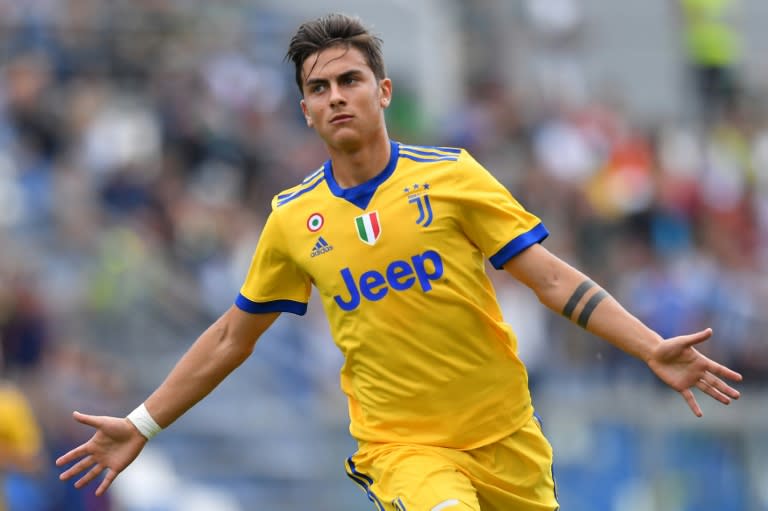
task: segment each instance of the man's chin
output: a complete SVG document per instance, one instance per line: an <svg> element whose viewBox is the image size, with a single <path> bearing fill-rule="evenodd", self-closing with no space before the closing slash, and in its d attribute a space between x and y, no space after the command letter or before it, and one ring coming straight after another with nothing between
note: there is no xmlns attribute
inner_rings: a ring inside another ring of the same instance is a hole
<svg viewBox="0 0 768 511"><path fill-rule="evenodd" d="M359 150L363 144L362 138L355 134L344 135L338 134L327 141L328 145L335 149L348 152Z"/></svg>

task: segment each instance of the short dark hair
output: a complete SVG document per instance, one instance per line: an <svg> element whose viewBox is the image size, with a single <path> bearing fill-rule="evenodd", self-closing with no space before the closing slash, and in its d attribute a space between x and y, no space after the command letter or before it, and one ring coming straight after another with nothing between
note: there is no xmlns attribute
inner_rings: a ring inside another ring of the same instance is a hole
<svg viewBox="0 0 768 511"><path fill-rule="evenodd" d="M377 79L382 79L386 77L381 48L382 40L371 32L362 22L359 18L337 13L333 13L301 24L291 40L285 59L293 61L295 68L295 79L301 93L303 94L303 87L302 68L305 61L310 55L335 46L354 47L362 53Z"/></svg>

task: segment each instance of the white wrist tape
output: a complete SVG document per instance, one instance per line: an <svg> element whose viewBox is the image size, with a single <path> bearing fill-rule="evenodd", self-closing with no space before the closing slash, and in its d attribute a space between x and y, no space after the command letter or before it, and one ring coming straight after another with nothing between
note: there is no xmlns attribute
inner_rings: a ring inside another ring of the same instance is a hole
<svg viewBox="0 0 768 511"><path fill-rule="evenodd" d="M134 424L134 425L144 437L148 440L152 439L155 435L161 431L162 429L151 416L143 403L127 415L127 419Z"/></svg>

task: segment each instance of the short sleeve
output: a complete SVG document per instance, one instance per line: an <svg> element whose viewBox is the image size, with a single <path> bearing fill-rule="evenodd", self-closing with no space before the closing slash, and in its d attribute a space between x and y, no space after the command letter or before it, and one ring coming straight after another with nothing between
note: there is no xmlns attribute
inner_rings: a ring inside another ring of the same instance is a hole
<svg viewBox="0 0 768 511"><path fill-rule="evenodd" d="M276 213L273 211L267 219L256 248L246 278L235 303L242 310L253 313L286 312L302 315L306 312L311 290L311 281L309 276L299 268L291 257L282 234Z"/></svg>
<svg viewBox="0 0 768 511"><path fill-rule="evenodd" d="M544 240L549 234L546 228L538 217L525 209L502 184L468 153L464 151L459 161L456 185L458 210L457 215L459 223L470 240L485 254L496 269L501 269L507 261L527 248Z"/></svg>

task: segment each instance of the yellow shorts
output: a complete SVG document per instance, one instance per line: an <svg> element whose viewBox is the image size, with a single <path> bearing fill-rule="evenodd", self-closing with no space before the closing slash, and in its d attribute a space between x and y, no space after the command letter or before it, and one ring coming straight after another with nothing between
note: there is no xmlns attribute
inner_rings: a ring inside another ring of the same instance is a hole
<svg viewBox="0 0 768 511"><path fill-rule="evenodd" d="M404 444L362 444L357 452L346 460L345 466L348 476L361 486L378 511L553 511L558 509L552 472L552 449L542 432L538 420L533 416L522 428L511 435L496 442L476 449L464 451L439 447Z"/></svg>

